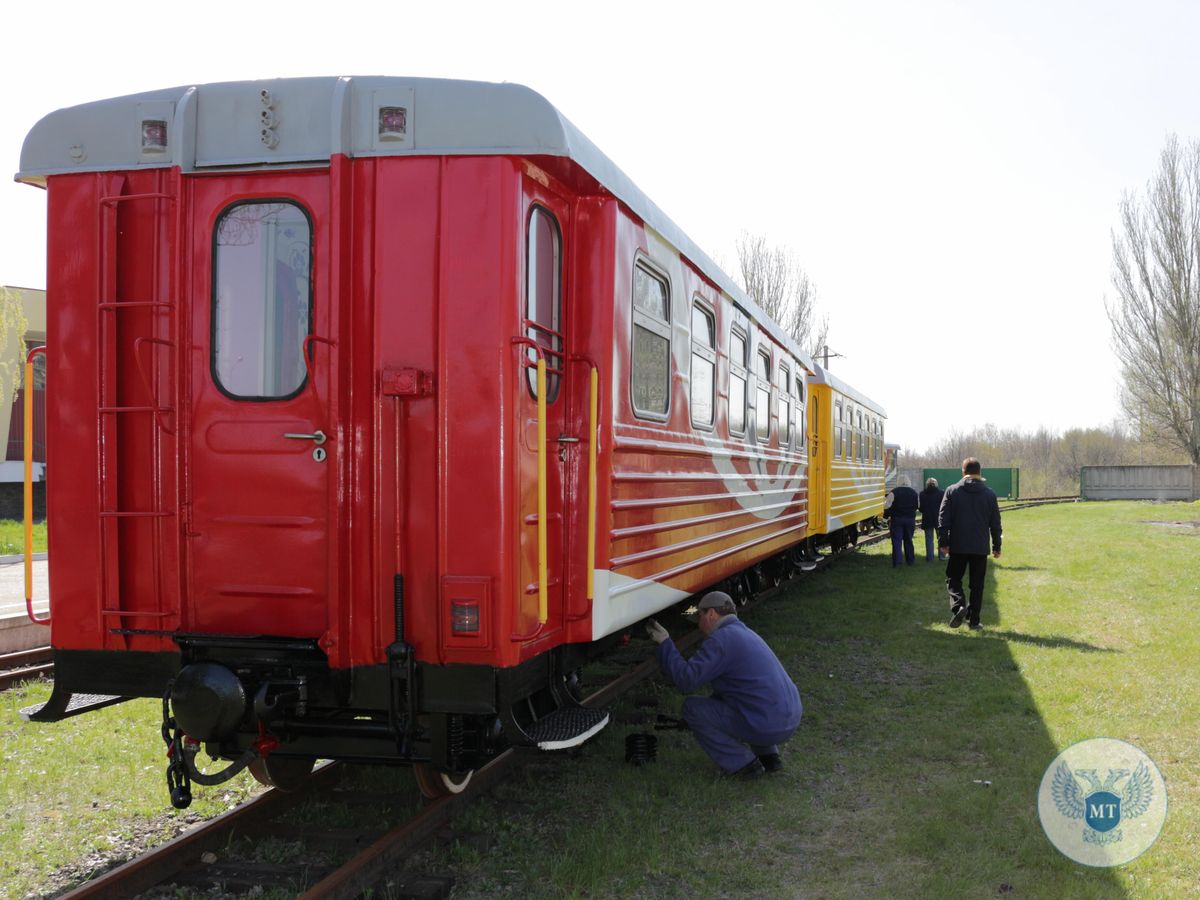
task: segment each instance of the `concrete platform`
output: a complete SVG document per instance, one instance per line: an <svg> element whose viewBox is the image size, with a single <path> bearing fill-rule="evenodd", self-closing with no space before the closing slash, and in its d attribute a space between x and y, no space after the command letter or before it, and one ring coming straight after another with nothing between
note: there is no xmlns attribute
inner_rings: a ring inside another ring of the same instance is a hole
<svg viewBox="0 0 1200 900"><path fill-rule="evenodd" d="M46 646L50 643L50 630L48 626L34 624L27 617L25 602L24 570L23 557L0 556L0 654ZM39 615L44 615L49 608L48 577L48 565L45 553L34 554L33 571L33 592L34 610Z"/></svg>

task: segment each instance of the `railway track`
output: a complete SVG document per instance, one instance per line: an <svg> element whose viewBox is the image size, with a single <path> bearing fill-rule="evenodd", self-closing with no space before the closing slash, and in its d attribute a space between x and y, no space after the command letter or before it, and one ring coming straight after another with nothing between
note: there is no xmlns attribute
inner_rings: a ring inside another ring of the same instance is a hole
<svg viewBox="0 0 1200 900"><path fill-rule="evenodd" d="M43 676L53 676L53 653L51 648L47 646L22 651L0 654L0 691L6 690L17 684Z"/></svg>
<svg viewBox="0 0 1200 900"><path fill-rule="evenodd" d="M1022 509L1053 504L1082 502L1080 495L1072 495L1068 496L1049 497L1039 498L1021 498L1012 505L1006 506L1001 506L1001 513Z"/></svg>
<svg viewBox="0 0 1200 900"><path fill-rule="evenodd" d="M316 770L302 790L289 794L272 788L251 801L121 865L65 894L67 898L132 897L152 889L173 892L208 889L218 884L224 892L238 893L257 888L285 890L305 898L354 898L388 878L394 883L406 857L444 830L473 801L506 778L526 760L540 754L536 750L510 749L475 773L463 792L423 803L408 771L330 763ZM585 705L606 705L658 670L653 658L643 660L584 700ZM446 896L450 883L441 892L431 876L413 876L424 883L419 886L400 884L400 895ZM698 641L699 631L678 642L685 648ZM269 858L275 854L300 857L306 863Z"/></svg>
<svg viewBox="0 0 1200 900"><path fill-rule="evenodd" d="M536 750L510 749L476 772L462 793L422 802L408 770L330 763L318 768L301 790L288 794L272 788L251 801L117 867L63 895L68 898L131 897L152 890L165 896L219 886L229 894L261 889L288 891L308 900L356 897L388 881L388 896L448 897L452 879L425 875L403 876L405 860L435 837L447 834L456 816L529 760L542 755ZM610 665L626 666L626 670L582 701L587 706L607 706L660 669L650 649L640 642L617 650ZM682 651L699 642L702 634L695 628L676 641ZM859 549L888 538L886 531L859 536ZM760 590L754 603L774 595L790 582ZM826 566L838 555L830 553L815 564L818 569Z"/></svg>

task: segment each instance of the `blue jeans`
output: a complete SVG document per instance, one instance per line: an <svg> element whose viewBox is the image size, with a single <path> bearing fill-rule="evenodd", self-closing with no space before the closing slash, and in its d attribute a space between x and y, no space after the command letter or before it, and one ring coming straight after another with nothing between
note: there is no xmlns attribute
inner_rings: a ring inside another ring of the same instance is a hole
<svg viewBox="0 0 1200 900"><path fill-rule="evenodd" d="M735 772L751 763L755 757L778 752L777 745L791 737L796 728L770 733L754 732L735 708L720 698L692 695L684 699L682 711L684 718L701 747L725 774Z"/></svg>
<svg viewBox="0 0 1200 900"><path fill-rule="evenodd" d="M926 560L928 562L933 562L937 560L935 544L936 529L932 527L924 528Z"/></svg>
<svg viewBox="0 0 1200 900"><path fill-rule="evenodd" d="M915 518L892 519L890 529L893 552L893 567L900 566L902 562L912 565L915 560L915 554L913 540L916 525Z"/></svg>

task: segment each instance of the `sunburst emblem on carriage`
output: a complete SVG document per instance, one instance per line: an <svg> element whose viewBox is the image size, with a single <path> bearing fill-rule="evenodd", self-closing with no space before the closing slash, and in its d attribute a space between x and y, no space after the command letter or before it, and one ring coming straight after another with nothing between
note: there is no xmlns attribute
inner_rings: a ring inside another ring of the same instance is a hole
<svg viewBox="0 0 1200 900"><path fill-rule="evenodd" d="M1161 775L1152 761L1141 750L1126 742L1110 739L1091 739L1069 747L1050 764L1042 780L1038 800L1039 812L1045 833L1060 851L1077 862L1092 866L1113 866L1127 862L1144 852L1157 838L1166 815L1166 789Z"/></svg>

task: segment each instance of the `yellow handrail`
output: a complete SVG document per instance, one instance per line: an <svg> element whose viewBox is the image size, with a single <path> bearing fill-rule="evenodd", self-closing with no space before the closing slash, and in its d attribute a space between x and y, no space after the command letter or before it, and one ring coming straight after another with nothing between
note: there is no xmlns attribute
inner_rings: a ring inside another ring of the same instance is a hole
<svg viewBox="0 0 1200 900"><path fill-rule="evenodd" d="M596 518L597 468L597 444L598 396L598 371L593 365L590 369L590 403L588 440L589 447L587 533L587 565L586 569L587 589L587 599L592 600L594 595L595 547Z"/></svg>
<svg viewBox="0 0 1200 900"><path fill-rule="evenodd" d="M32 487L33 437L33 403L34 385L33 360L35 355L45 353L46 347L35 347L28 353L25 365L25 389L23 403L24 486L23 501L24 525L24 564L26 609L28 618L38 624L50 624L51 620L50 614L43 618L37 617L34 612L32 599L33 589L32 558L33 548L33 491Z"/></svg>
<svg viewBox="0 0 1200 900"><path fill-rule="evenodd" d="M537 363L537 457L538 501L538 573L539 623L545 624L548 620L547 569L547 514L546 460L546 367L544 359L539 356Z"/></svg>

